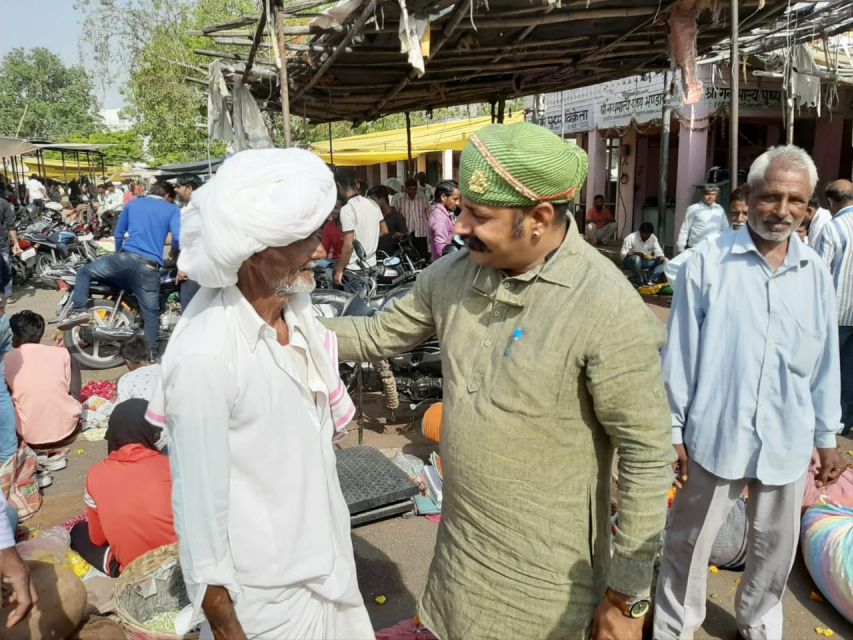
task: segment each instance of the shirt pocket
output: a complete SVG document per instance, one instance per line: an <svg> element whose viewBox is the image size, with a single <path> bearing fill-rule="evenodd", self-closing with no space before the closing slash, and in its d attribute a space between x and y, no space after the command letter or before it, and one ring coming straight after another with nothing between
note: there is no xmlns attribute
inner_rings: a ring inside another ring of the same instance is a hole
<svg viewBox="0 0 853 640"><path fill-rule="evenodd" d="M788 368L795 374L805 377L811 377L818 359L824 347L824 340L819 336L805 329L798 325L795 335L795 342L791 351L791 356L788 362Z"/></svg>
<svg viewBox="0 0 853 640"><path fill-rule="evenodd" d="M509 355L502 355L495 371L491 388L491 396L493 404L500 409L513 414L535 417L557 414L566 368L566 351L530 342L522 346L523 340L512 345Z"/></svg>

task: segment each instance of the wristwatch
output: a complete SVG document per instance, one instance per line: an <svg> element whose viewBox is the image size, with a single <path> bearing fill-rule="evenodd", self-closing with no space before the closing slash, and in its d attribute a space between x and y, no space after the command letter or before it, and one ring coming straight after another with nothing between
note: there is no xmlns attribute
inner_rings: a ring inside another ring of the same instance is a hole
<svg viewBox="0 0 853 640"><path fill-rule="evenodd" d="M606 595L609 601L621 611L625 616L633 619L642 618L649 612L651 605L651 600L648 598L640 598L624 599L608 588L606 591Z"/></svg>

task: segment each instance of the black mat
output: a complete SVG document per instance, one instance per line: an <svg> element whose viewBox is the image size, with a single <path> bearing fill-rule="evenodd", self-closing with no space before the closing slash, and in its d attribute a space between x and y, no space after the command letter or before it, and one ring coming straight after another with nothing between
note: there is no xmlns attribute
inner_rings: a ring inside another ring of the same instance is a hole
<svg viewBox="0 0 853 640"><path fill-rule="evenodd" d="M407 500L419 492L417 485L410 480L408 476L377 449L366 445L336 450L337 460L337 469L342 491L351 515L381 508Z"/></svg>

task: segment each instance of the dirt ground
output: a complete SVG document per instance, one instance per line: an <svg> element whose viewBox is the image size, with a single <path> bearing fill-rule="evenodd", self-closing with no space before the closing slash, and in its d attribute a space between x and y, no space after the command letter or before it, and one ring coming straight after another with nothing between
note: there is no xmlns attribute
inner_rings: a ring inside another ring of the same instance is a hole
<svg viewBox="0 0 853 640"><path fill-rule="evenodd" d="M362 593L375 628L381 629L413 616L417 599L425 585L438 525L421 517L397 517L353 529L353 541ZM105 442L90 442L81 438L72 448L67 469L54 474L54 485L45 490L43 508L26 525L31 528L48 528L84 512L82 497L87 469L106 455ZM853 627L828 604L813 601L810 596L815 588L799 556L785 594L786 636L789 640L803 640L822 637L815 632L816 627L831 627L836 639L853 640ZM398 415L399 425L382 426L381 412L375 403L367 408L369 418L364 442L392 456L399 450L424 458L435 448L421 436L416 424L417 414L410 414L410 423L404 413ZM734 594L738 572L721 571L716 574L709 573L707 615L703 627L695 636L696 640L720 639L733 640L735 636ZM40 313L49 321L54 318L59 294L49 290L30 288L16 292L6 313L27 309ZM117 378L123 371L118 369L100 372L85 372L83 381ZM661 303L647 305L662 322L666 321L669 309ZM847 438L842 441L843 451L853 451L853 439ZM354 432L343 446L356 446L357 438ZM381 606L374 601L377 596L385 596L386 602Z"/></svg>

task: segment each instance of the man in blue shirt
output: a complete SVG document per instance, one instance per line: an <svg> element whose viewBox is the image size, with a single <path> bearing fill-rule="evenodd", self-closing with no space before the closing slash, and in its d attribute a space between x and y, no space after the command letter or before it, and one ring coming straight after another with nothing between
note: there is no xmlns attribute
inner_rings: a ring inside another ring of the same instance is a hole
<svg viewBox="0 0 853 640"><path fill-rule="evenodd" d="M853 425L853 251L850 247L853 242L853 182L844 179L834 181L828 185L825 191L832 217L822 228L819 235L815 235L813 243L810 233L810 243L824 260L832 275L836 291L838 307L839 341L841 364L841 397L842 419L845 434L849 433Z"/></svg>
<svg viewBox="0 0 853 640"><path fill-rule="evenodd" d="M160 314L160 269L163 264L163 249L168 233L172 235L171 258L176 257L179 249L180 225L180 211L177 206L165 200L168 190L163 184L155 183L146 197L134 199L125 206L115 229L115 253L84 266L78 271L73 296L73 310L66 321L58 326L62 331L92 321L88 310L90 281L94 279L131 291L137 300L142 316L145 334L152 356L156 357L158 350L159 318Z"/></svg>
<svg viewBox="0 0 853 640"><path fill-rule="evenodd" d="M782 597L797 548L801 505L807 480L821 487L836 481L847 466L836 449L836 436L841 416L839 398L840 378L835 293L829 272L815 253L791 235L802 222L818 176L809 154L795 146L782 146L770 149L755 160L749 172L748 225L724 234L697 247L681 268L677 279L663 360L663 373L672 415L673 441L678 457L678 492L671 512L657 588L654 633L655 640L690 639L705 617L707 567L713 541L735 502L747 486L749 531L745 569L736 593L735 606L738 631L745 640L782 639ZM818 450L821 465L816 478L806 477L813 446Z"/></svg>

